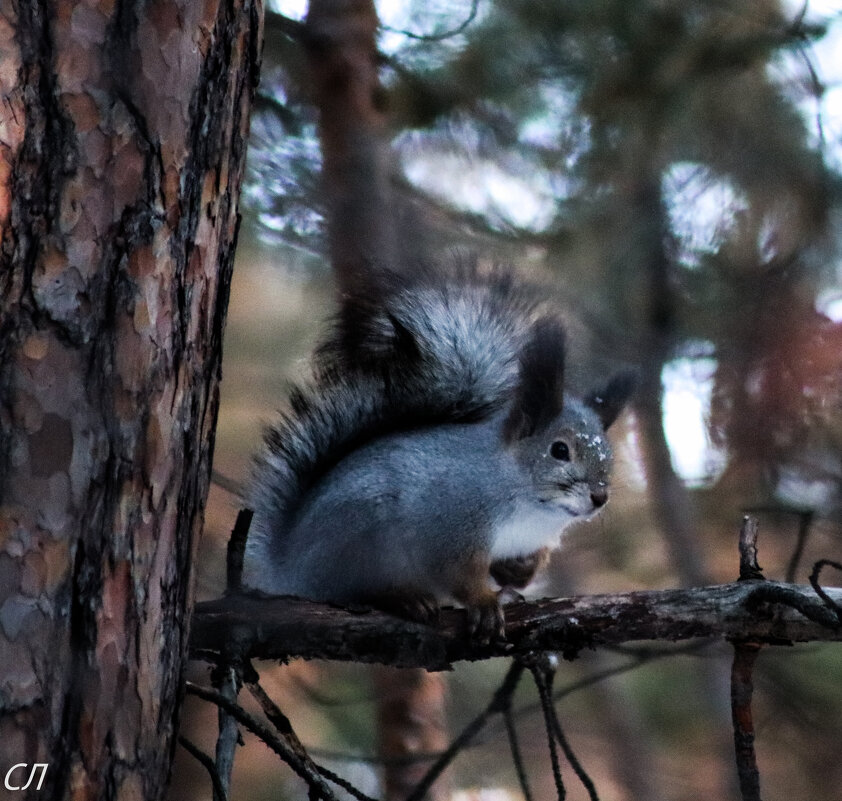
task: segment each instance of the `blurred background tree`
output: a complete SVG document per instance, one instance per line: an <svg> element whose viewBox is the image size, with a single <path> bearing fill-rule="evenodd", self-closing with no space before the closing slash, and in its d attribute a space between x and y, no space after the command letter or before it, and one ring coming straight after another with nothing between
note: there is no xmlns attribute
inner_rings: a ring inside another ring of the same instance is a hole
<svg viewBox="0 0 842 801"><path fill-rule="evenodd" d="M396 0L378 3L382 138L389 144L382 165L399 236L388 244L397 259L438 258L457 248L553 277L568 316L577 362L572 381L581 388L621 363L636 365L643 380L633 411L616 438L619 458L614 497L605 514L580 528L554 560L542 595L688 585L736 578L736 530L744 510L761 516L761 560L769 578L803 579L814 558L839 558L842 509L842 262L839 257L842 139L842 9L764 0L663 1L585 0ZM232 296L216 462L224 472L243 478L260 426L279 405L330 308L326 258L332 251L329 196L320 191L322 162L303 4L279 3L267 17L262 93L252 125L245 239ZM592 770L603 799L736 798L727 694L729 652L711 645L667 659L643 660L625 653L591 655L564 669L569 681L629 662L637 667L565 699L560 706L579 756ZM836 754L842 708L839 648L818 646L762 655L759 664L759 755L766 799L834 799L842 779L842 766ZM278 691L300 699L303 735L342 759L374 751L370 699L361 670L319 667L278 673ZM506 760L499 759L500 732L456 767L453 787L496 787L518 798ZM502 667L482 664L456 671L450 713L455 726L480 706ZM284 771L274 763L257 774L248 755L239 771L260 777L242 797L277 798ZM536 736L532 776L547 770L539 710L525 697L521 724ZM204 563L209 595L220 585L212 537ZM236 501L217 493L220 534L228 530ZM353 770L369 776L372 766L360 761Z"/></svg>

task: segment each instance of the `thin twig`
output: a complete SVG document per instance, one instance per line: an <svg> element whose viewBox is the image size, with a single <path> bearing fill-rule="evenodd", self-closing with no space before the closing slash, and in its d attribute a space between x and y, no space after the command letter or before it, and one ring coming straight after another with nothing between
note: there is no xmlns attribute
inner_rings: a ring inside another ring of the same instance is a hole
<svg viewBox="0 0 842 801"><path fill-rule="evenodd" d="M587 792L591 801L599 801L598 794L592 780L574 753L561 726L555 706L552 688L555 676L555 669L549 664L545 671L545 680L548 694L549 706L545 711L545 717L549 715L550 735L554 735L564 754L575 774Z"/></svg>
<svg viewBox="0 0 842 801"><path fill-rule="evenodd" d="M565 756L578 779L586 790L591 801L599 801L598 794L594 783L574 753L561 726L557 713L552 705L552 716L551 721L556 738Z"/></svg>
<svg viewBox="0 0 842 801"><path fill-rule="evenodd" d="M704 642L694 642L687 645L665 649L658 649L652 648L640 649L635 653L628 649L617 648L613 650L631 658L627 661L621 664L605 668L582 677L554 691L552 696L554 704L572 694L596 684L606 679L633 671L656 660L696 652L708 644ZM540 701L536 704L531 702L522 706L514 713L514 717L518 719L531 715L540 708Z"/></svg>
<svg viewBox="0 0 842 801"><path fill-rule="evenodd" d="M520 749L517 735L517 731L512 713L511 703L509 704L503 712L503 718L516 775L525 801L533 801L533 798Z"/></svg>
<svg viewBox="0 0 842 801"><path fill-rule="evenodd" d="M810 583L816 593L822 600L827 608L829 608L835 615L838 623L842 625L842 607L828 595L826 591L820 585L819 580L822 569L827 566L835 568L837 570L842 571L842 564L833 560L821 559L814 564L813 569L809 578Z"/></svg>
<svg viewBox="0 0 842 801"><path fill-rule="evenodd" d="M836 603L828 596L824 603L817 603L797 590L797 585L784 585L771 582L763 582L752 588L751 592L746 596L743 603L746 610L755 615L758 605L765 603L777 604L795 610L809 620L829 630L838 630L840 625L839 614L833 607ZM784 634L781 639L786 640L791 639ZM820 596L821 592L817 591Z"/></svg>
<svg viewBox="0 0 842 801"><path fill-rule="evenodd" d="M295 733L288 718L272 700L256 679L246 681L246 687L252 695L258 702L267 718L281 736L286 740L290 747L302 758L306 757L306 750Z"/></svg>
<svg viewBox="0 0 842 801"><path fill-rule="evenodd" d="M336 801L336 796L318 772L314 772L310 766L300 758L284 739L277 736L269 727L218 692L187 681L185 685L186 692L214 704L223 709L247 729L257 736L276 753L307 783L310 790L326 801ZM374 800L366 797L366 801Z"/></svg>
<svg viewBox="0 0 842 801"><path fill-rule="evenodd" d="M221 786L225 791L221 796L214 785L214 801L226 801L229 794L236 748L241 739L236 720L220 706L218 710L219 732L216 745L215 763ZM228 594L239 591L241 587L246 542L253 515L252 510L242 509L238 514L227 545L226 566L226 585ZM216 666L212 674L214 685L226 699L235 704L242 684L242 660L233 658L230 662L223 662Z"/></svg>
<svg viewBox="0 0 842 801"><path fill-rule="evenodd" d="M205 767L210 777L212 783L214 796L219 798L223 801L227 801L228 797L226 790L221 780L214 761L211 757L200 749L184 736L178 735L178 743L190 754Z"/></svg>
<svg viewBox="0 0 842 801"><path fill-rule="evenodd" d="M366 801L369 797L360 791L349 782L334 772L314 762L307 750L296 735L288 718L268 695L259 683L256 672L246 682L246 687L258 702L267 718L290 747L302 760L305 764L309 764L312 769L353 796L361 801Z"/></svg>
<svg viewBox="0 0 842 801"><path fill-rule="evenodd" d="M566 797L566 789L564 785L556 745L556 740L551 721L553 705L551 693L551 684L548 675L549 671L547 667L534 662L529 665L537 688L543 713L551 762L552 772L559 801L563 801Z"/></svg>
<svg viewBox="0 0 842 801"><path fill-rule="evenodd" d="M503 681L486 708L470 722L438 758L408 797L407 801L420 801L435 781L453 760L471 741L482 729L493 714L505 711L506 705L511 703L511 698L523 674L523 665L518 662L513 662Z"/></svg>
<svg viewBox="0 0 842 801"><path fill-rule="evenodd" d="M760 782L754 745L755 737L751 705L753 690L752 670L761 646L756 643L739 642L734 644L734 658L731 675L731 698L736 762L742 801L760 801Z"/></svg>
<svg viewBox="0 0 842 801"><path fill-rule="evenodd" d="M813 510L802 510L798 512L799 522L797 540L794 550L787 567L785 581L790 583L794 582L798 571L814 516Z"/></svg>
<svg viewBox="0 0 842 801"><path fill-rule="evenodd" d="M320 775L321 775L332 783L338 786L350 795L360 801L378 801L369 796L357 788L350 782L322 765L315 765Z"/></svg>
<svg viewBox="0 0 842 801"><path fill-rule="evenodd" d="M394 28L385 25L381 25L381 29L385 31L402 35L415 40L433 42L441 41L455 36L463 32L475 19L478 11L479 4L479 0L472 0L471 8L468 15L459 25L452 29L438 34L418 34L407 30Z"/></svg>
<svg viewBox="0 0 842 801"><path fill-rule="evenodd" d="M554 703L561 699L606 679L635 670L656 660L695 652L706 646L706 642L695 642L684 646L659 649L651 648L633 650L620 648L612 649L630 657L626 662L588 675L554 691L552 696ZM360 762L373 765L381 765L397 763L406 764L421 762L431 762L441 757L444 752L421 752L395 759L386 759L379 755L352 753L316 748L307 748L308 752L313 756L332 760ZM531 702L509 712L513 723L532 714L540 709L540 703ZM463 746L467 748L473 748L484 743L478 740ZM488 727L490 737L494 736L496 724L490 723Z"/></svg>

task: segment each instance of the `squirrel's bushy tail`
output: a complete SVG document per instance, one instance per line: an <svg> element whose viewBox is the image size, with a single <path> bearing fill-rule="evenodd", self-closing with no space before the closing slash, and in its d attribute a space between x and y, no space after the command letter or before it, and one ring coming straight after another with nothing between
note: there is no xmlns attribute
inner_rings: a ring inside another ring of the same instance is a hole
<svg viewBox="0 0 842 801"><path fill-rule="evenodd" d="M417 269L410 277L379 271L376 291L363 296L343 298L340 312L315 357L313 382L293 391L289 411L265 433L264 447L256 458L248 503L256 510L257 536L281 536L292 525L301 501L311 487L347 454L374 439L397 430L484 419L511 400L518 381L519 358L538 320L547 318L547 310L537 291L500 268L484 269L475 262L461 262L449 270L431 265Z"/></svg>

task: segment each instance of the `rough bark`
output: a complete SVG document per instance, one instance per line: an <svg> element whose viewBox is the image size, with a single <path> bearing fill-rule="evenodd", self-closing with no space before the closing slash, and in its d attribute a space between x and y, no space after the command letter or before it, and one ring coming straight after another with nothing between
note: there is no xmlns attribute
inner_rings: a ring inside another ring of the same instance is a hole
<svg viewBox="0 0 842 801"><path fill-rule="evenodd" d="M237 204L260 41L261 0L151 0L145 4L125 0L0 0L0 537L0 773L15 763L48 763L45 782L37 798L154 799L163 796L174 742L181 670L187 647L192 562L206 498L218 401L222 334L238 223Z"/></svg>
<svg viewBox="0 0 842 801"><path fill-rule="evenodd" d="M190 647L194 655L214 658L218 654L250 658L287 659L295 657L344 660L440 670L449 669L455 661L528 654L535 651L559 651L572 659L581 649L646 640L670 642L698 638L725 638L775 644L812 641L842 641L842 623L811 587L767 581L747 581L685 590L646 591L552 599L506 606L506 642L487 644L473 643L467 635L467 617L463 610L443 609L438 628L410 622L373 610L353 611L288 597L235 596L197 604ZM842 588L825 589L834 603L842 603Z"/></svg>

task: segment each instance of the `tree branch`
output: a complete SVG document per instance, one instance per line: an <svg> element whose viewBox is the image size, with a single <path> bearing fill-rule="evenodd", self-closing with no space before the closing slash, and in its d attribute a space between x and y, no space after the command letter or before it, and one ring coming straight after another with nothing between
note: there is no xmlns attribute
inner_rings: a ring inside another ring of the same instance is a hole
<svg viewBox="0 0 842 801"><path fill-rule="evenodd" d="M178 743L204 767L208 773L213 787L214 797L218 797L224 801L228 801L227 789L220 778L215 761L184 736L178 736Z"/></svg>
<svg viewBox="0 0 842 801"><path fill-rule="evenodd" d="M747 581L683 590L640 591L618 594L573 597L512 604L506 607L506 642L480 645L469 640L464 610L443 608L438 628L411 622L374 610L352 610L286 597L236 595L197 604L192 624L191 651L196 657L214 661L216 655L274 659L313 658L387 664L402 667L423 667L433 670L447 669L456 661L525 654L545 650L561 651L566 658L573 658L581 649L645 640L675 641L696 638L727 638L775 644L812 641L841 641L842 630L835 613L811 587L767 581ZM822 588L832 604L842 604L842 588Z"/></svg>
<svg viewBox="0 0 842 801"><path fill-rule="evenodd" d="M734 646L735 651L731 675L731 698L736 762L742 801L760 801L760 781L754 745L755 735L751 704L753 692L753 670L760 647L757 643L738 642Z"/></svg>

